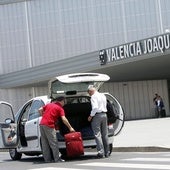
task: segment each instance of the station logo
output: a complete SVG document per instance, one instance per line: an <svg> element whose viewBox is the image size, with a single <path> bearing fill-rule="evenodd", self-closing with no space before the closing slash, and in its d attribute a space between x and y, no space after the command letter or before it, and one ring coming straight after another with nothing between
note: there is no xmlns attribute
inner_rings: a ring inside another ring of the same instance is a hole
<svg viewBox="0 0 170 170"><path fill-rule="evenodd" d="M100 63L101 65L105 65L107 63L111 62L128 58L135 57L147 54L158 52L165 53L163 52L169 49L170 49L170 34L168 33L169 34L164 34L159 36L146 39L139 41L137 41L122 45L110 48L100 50L99 53L99 57Z"/></svg>

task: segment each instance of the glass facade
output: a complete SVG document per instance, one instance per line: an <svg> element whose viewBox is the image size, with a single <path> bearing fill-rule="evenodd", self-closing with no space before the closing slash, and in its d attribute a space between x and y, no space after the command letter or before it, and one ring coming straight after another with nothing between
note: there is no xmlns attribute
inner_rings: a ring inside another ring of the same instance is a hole
<svg viewBox="0 0 170 170"><path fill-rule="evenodd" d="M48 66L56 62L61 63L58 67L62 71L64 62L68 59L73 59L72 70L76 70L76 66L82 67L85 65L92 68L93 66L88 54L92 54L90 58L98 56L98 51L104 49L156 36L170 31L170 1L168 0L81 0L0 0L0 74L3 79L0 79L0 85L5 79L7 84L11 84L23 79L27 79L31 83L26 86L17 87L9 89L0 89L1 100L10 101L14 106L15 111L27 100L35 96L41 95L45 95L49 92L45 84L34 85L30 76L25 77L24 71L30 70L38 70L41 67L47 69L42 65ZM119 99L123 106L126 112L126 119L134 119L154 117L152 109L152 95L159 91L161 96L165 99L166 110L169 115L169 105L167 88L167 84L166 80L144 81L120 82L110 82L104 85L104 88ZM88 60L78 61L77 59L80 55ZM64 72L70 66L66 63ZM18 71L23 73L17 75ZM39 80L41 76L37 73ZM31 76L36 76L32 72ZM44 74L44 69L41 73ZM36 79L36 82L41 81ZM76 61L74 60L77 55ZM13 77L7 76L14 75ZM147 101L145 98L147 95Z"/></svg>
<svg viewBox="0 0 170 170"><path fill-rule="evenodd" d="M17 0L13 3L8 2L0 5L0 66L1 64L0 74L4 74L25 69L30 67L34 67L55 61L91 52L121 44L161 34L170 28L170 22L169 18L170 12L170 0L103 0L37 0L25 1Z"/></svg>

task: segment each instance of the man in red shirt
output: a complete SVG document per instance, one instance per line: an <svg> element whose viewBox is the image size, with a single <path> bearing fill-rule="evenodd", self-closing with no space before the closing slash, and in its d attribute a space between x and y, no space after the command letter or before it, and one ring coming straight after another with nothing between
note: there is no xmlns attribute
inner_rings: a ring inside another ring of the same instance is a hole
<svg viewBox="0 0 170 170"><path fill-rule="evenodd" d="M43 156L46 163L47 162L60 162L62 161L59 156L59 153L58 140L56 135L55 124L61 116L61 119L66 126L67 126L70 131L70 132L74 132L76 130L74 130L65 116L65 113L63 107L65 103L65 99L63 96L59 96L61 97L56 98L56 100L51 103L49 103L39 109L39 112L42 117L40 124L41 139ZM51 154L52 151L52 156Z"/></svg>

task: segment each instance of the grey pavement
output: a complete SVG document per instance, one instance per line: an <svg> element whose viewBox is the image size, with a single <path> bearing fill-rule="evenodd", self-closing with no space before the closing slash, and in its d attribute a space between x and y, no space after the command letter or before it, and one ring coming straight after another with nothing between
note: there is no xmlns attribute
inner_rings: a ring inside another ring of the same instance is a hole
<svg viewBox="0 0 170 170"><path fill-rule="evenodd" d="M149 119L139 120L125 121L124 126L121 132L114 138L113 147L113 152L120 151L124 152L126 151L131 152L142 151L140 152L151 151L170 151L170 117L166 117L168 118L161 118Z"/></svg>
<svg viewBox="0 0 170 170"><path fill-rule="evenodd" d="M160 118L148 119L140 120L126 121L122 130L114 139L113 146L113 151L170 151L170 118L168 117L166 118Z"/></svg>

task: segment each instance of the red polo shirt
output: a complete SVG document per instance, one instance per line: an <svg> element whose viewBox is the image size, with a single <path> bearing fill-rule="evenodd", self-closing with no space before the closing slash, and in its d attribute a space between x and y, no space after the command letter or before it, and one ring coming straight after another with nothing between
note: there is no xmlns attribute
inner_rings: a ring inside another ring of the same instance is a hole
<svg viewBox="0 0 170 170"><path fill-rule="evenodd" d="M65 116L65 113L63 108L61 104L57 102L55 103L51 103L47 104L44 106L43 107L43 113L42 118L40 122L40 125L45 125L51 128L55 128L55 123L58 119L59 117L64 116Z"/></svg>

